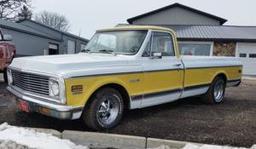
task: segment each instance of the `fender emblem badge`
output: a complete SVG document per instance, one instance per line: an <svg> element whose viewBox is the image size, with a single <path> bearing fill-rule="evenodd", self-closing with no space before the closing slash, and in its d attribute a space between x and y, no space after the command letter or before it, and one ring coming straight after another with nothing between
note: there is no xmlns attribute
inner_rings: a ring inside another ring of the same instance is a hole
<svg viewBox="0 0 256 149"><path fill-rule="evenodd" d="M132 79L128 81L131 83L135 83L140 82L140 79Z"/></svg>

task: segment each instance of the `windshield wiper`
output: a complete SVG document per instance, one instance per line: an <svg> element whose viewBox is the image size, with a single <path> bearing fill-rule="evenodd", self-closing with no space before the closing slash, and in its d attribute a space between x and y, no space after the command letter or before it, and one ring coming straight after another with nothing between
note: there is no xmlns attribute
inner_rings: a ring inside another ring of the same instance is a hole
<svg viewBox="0 0 256 149"><path fill-rule="evenodd" d="M86 49L84 49L79 52L88 53L92 50Z"/></svg>
<svg viewBox="0 0 256 149"><path fill-rule="evenodd" d="M103 53L113 54L113 52L115 51L111 50L101 49L103 50L99 50L98 52Z"/></svg>

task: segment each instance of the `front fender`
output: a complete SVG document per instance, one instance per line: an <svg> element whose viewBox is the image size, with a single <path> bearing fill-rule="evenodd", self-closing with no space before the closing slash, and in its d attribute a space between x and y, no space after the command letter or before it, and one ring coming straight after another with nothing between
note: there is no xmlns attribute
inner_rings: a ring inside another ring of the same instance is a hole
<svg viewBox="0 0 256 149"><path fill-rule="evenodd" d="M122 81L120 78L116 77L83 77L79 78L72 78L65 80L66 91L67 101L67 105L78 106L85 106L88 101L93 94L94 93L100 88L106 85L111 84L116 84L121 86L126 89L126 90L129 96L130 95L130 91L128 86L126 82ZM72 93L71 89L73 85L82 85L83 87L83 92L79 94L76 94Z"/></svg>

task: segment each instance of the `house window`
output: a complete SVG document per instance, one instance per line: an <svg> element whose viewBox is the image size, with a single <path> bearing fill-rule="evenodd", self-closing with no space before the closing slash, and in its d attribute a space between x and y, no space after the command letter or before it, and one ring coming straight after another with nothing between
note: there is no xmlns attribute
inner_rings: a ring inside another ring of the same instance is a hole
<svg viewBox="0 0 256 149"><path fill-rule="evenodd" d="M240 57L242 58L247 57L247 54L245 53L240 53L239 56Z"/></svg>
<svg viewBox="0 0 256 149"><path fill-rule="evenodd" d="M210 56L211 54L212 44L210 43L187 43L183 42L185 43L179 43L180 51L181 55L187 55L204 56Z"/></svg>
<svg viewBox="0 0 256 149"><path fill-rule="evenodd" d="M250 55L249 53L249 58L256 58L256 53L251 53Z"/></svg>

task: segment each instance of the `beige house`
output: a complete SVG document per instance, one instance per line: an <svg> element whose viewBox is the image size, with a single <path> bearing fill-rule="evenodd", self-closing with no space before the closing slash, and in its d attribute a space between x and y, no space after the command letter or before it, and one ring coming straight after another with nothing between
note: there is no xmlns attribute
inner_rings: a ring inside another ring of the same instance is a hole
<svg viewBox="0 0 256 149"><path fill-rule="evenodd" d="M235 56L240 58L243 63L244 67L243 71L244 75L256 75L256 26L247 26L225 25L226 19L220 17L177 3L140 15L130 18L127 20L129 24L142 25L155 25L167 27L172 29L176 31L179 40L180 50L183 55L193 55L216 56Z"/></svg>

